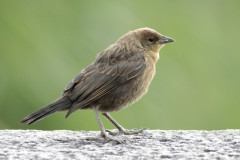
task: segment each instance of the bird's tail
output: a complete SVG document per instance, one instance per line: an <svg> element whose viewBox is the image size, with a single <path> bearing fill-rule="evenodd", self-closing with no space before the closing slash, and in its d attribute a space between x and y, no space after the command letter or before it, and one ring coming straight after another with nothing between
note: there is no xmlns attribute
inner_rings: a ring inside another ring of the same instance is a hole
<svg viewBox="0 0 240 160"><path fill-rule="evenodd" d="M40 109L25 117L20 121L20 123L29 124L29 125L37 122L41 120L47 116L57 111L59 111L67 109L72 103L70 99L66 97L60 97L62 98L58 99L52 103Z"/></svg>

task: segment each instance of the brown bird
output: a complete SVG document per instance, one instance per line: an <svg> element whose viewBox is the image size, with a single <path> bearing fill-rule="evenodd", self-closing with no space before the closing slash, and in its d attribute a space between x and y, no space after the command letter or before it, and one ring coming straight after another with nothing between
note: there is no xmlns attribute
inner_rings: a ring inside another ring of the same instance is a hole
<svg viewBox="0 0 240 160"><path fill-rule="evenodd" d="M66 118L75 111L79 109L92 109L96 115L101 131L101 136L109 140L117 140L107 134L101 121L99 116L99 112L118 128L119 132L126 134L133 134L142 132L144 130L138 130L130 131L126 130L111 117L108 113L117 111L137 101L146 93L151 82L155 74L155 65L159 58L159 51L166 43L173 42L174 40L160 34L155 30L148 28L141 28L136 30L131 31L119 38L117 42L111 45L97 56L96 60L82 71L70 82L68 84L58 99L52 103L36 111L22 119L20 123L32 124L57 111L69 110L68 111Z"/></svg>

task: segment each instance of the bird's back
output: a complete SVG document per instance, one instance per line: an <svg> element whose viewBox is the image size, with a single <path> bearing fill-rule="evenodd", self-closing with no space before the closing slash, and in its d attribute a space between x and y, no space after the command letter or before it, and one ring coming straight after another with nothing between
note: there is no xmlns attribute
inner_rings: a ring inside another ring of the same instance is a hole
<svg viewBox="0 0 240 160"><path fill-rule="evenodd" d="M73 101L73 105L69 109L69 115L73 112L78 109L87 109L93 106L99 107L99 111L103 112L107 112L116 111L134 102L139 99L142 95L146 93L149 85L152 79L155 72L155 64L151 64L151 59L144 54L144 50L138 49L137 51L129 49L122 44L120 45L113 45L108 48L104 52L100 53L95 62L88 67L76 76L69 84L64 91L64 96L68 96Z"/></svg>

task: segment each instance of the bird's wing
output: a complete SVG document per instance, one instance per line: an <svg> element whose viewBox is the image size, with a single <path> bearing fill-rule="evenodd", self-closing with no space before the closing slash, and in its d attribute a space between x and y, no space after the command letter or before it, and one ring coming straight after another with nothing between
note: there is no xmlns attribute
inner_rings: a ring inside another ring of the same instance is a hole
<svg viewBox="0 0 240 160"><path fill-rule="evenodd" d="M62 96L66 95L67 93L72 91L74 89L76 85L81 83L86 79L87 79L96 73L94 73L94 68L92 64L90 65L76 75L72 80L72 81L69 82L65 88L62 93Z"/></svg>
<svg viewBox="0 0 240 160"><path fill-rule="evenodd" d="M120 50L117 52L104 53L103 55L100 54L96 61L82 72L78 74L70 84L66 88L64 92L70 97L73 102L74 100L74 105L70 109L66 116L67 117L72 113L78 109L83 108L92 103L101 97L120 86L121 84L125 83L130 80L137 76L144 70L145 66L145 61L144 57L142 53L134 53L136 54L131 53L127 54L128 53L122 53Z"/></svg>

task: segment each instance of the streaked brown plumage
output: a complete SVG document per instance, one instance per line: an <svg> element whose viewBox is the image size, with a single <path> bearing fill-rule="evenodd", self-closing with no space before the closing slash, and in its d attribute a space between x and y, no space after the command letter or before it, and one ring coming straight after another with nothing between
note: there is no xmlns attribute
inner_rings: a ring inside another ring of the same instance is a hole
<svg viewBox="0 0 240 160"><path fill-rule="evenodd" d="M154 30L149 28L141 28L130 32L120 37L117 42L111 45L97 56L96 60L90 65L80 72L67 86L59 99L43 108L25 117L20 123L32 124L57 111L68 110L67 117L75 111L79 109L93 109L97 116L101 131L102 136L108 139L115 139L108 137L98 115L98 111L102 113L107 118L118 128L120 132L127 134L131 133L127 131L116 122L107 112L117 111L135 102L146 93L155 73L155 65L159 57L159 51L166 43L175 41L173 39L163 36ZM139 132L131 132L135 134Z"/></svg>

